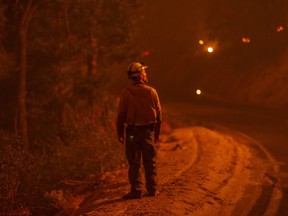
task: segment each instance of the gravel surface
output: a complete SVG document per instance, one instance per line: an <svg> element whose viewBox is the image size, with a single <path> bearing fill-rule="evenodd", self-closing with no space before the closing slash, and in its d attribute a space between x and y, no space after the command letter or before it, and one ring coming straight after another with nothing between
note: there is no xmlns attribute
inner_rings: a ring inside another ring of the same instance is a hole
<svg viewBox="0 0 288 216"><path fill-rule="evenodd" d="M126 169L111 173L106 184L101 186L101 192L91 190L80 196L86 197L79 207L71 212L63 212L58 215L140 215L210 215L275 215L282 197L282 193L278 186L277 173L278 167L261 146L254 140L242 134L213 130L202 127L190 127L173 130L169 135L162 136L159 147L158 164L159 196L155 197L144 197L138 200L122 200L121 198L129 189Z"/></svg>

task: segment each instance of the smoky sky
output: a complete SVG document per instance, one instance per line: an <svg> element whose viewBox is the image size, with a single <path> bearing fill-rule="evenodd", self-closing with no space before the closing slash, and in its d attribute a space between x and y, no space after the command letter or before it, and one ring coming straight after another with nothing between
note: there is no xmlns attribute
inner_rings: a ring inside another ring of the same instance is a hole
<svg viewBox="0 0 288 216"><path fill-rule="evenodd" d="M209 91L224 92L234 83L244 79L259 68L276 62L287 48L287 29L282 32L277 32L277 27L282 25L286 28L288 13L288 2L280 0L229 1L225 0L196 0L192 1L186 0L170 1L166 0L147 0L143 19L139 25L139 32L136 41L148 55L144 55L139 59L149 66L150 79L153 85L157 85L163 94L169 94L182 95L186 92L196 88L205 88ZM208 53L205 46L211 46L215 49L213 53ZM251 43L243 43L242 38L248 38ZM198 43L200 39L206 43L202 46Z"/></svg>

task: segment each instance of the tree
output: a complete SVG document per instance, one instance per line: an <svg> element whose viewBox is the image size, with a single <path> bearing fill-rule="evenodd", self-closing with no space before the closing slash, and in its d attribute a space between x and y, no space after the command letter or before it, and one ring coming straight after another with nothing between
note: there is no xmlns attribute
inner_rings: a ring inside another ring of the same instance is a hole
<svg viewBox="0 0 288 216"><path fill-rule="evenodd" d="M26 84L27 62L27 37L29 29L29 25L34 14L36 10L36 5L33 0L21 1L5 1L6 7L7 5L6 14L7 21L6 25L9 26L9 24L14 24L12 27L8 28L10 31L10 33L14 32L14 37L12 36L9 42L11 43L16 42L19 46L19 50L15 51L15 56L17 56L19 69L19 78L18 107L16 116L16 128L20 131L23 138L23 144L25 149L28 150L28 131L27 122L26 99ZM6 36L6 40L10 37L9 32ZM11 23L8 22L11 21Z"/></svg>
<svg viewBox="0 0 288 216"><path fill-rule="evenodd" d="M5 55L5 51L4 51L2 43L0 43L0 76L0 80L6 74L6 70L5 65L7 65L6 60L7 56ZM4 6L3 2L0 2L0 42L3 40L4 33L5 19L4 12L5 8L5 4Z"/></svg>
<svg viewBox="0 0 288 216"><path fill-rule="evenodd" d="M14 181L20 186L13 190L15 200L12 202L31 207L38 206L44 192L50 190L65 177L86 176L88 171L80 171L73 165L82 166L85 161L102 170L109 170L98 167L100 162L106 163L107 158L111 158L111 147L114 137L110 136L113 132L113 117L115 100L102 98L108 94L103 93L106 81L105 72L110 70L109 65L130 57L135 50L131 44L131 40L136 25L138 5L139 1L129 0L125 1L119 0L40 0L0 0L0 10L4 9L3 18L0 22L5 24L1 30L0 35L4 35L1 45L13 63L9 71L9 76L21 80L12 86L1 77L1 91L3 83L8 94L5 99L18 101L18 113L15 118L17 123L17 128L21 133L25 143L25 148L29 153L29 157L23 157L18 172L22 174ZM61 112L66 110L62 108L68 107L68 127L68 144L59 141L59 129ZM10 138L12 148L20 146L19 136L15 136L16 143ZM1 119L8 109L1 106ZM109 168L121 164L112 161ZM13 90L18 92L18 97L11 94ZM16 160L15 153L11 160ZM12 130L4 132L9 135ZM75 145L80 149L75 151ZM10 174L15 176L15 170ZM1 120L0 130L3 129ZM9 146L5 142L2 146ZM64 154L67 159L62 159ZM85 108L81 105L85 102ZM13 122L12 117L8 120ZM87 156L89 150L91 155ZM68 171L63 173L62 169Z"/></svg>
<svg viewBox="0 0 288 216"><path fill-rule="evenodd" d="M136 11L141 7L140 1L127 0L129 1L113 0L108 1L100 0L87 0L83 1L75 0L38 1L34 0L4 0L3 3L7 8L4 15L7 20L5 28L6 34L4 40L6 50L19 58L15 70L19 70L19 80L18 109L16 117L16 124L23 137L25 149L29 150L28 137L28 122L32 115L29 111L37 105L42 111L56 101L61 104L75 102L79 98L92 101L94 96L99 94L94 86L104 86L103 82L105 74L109 69L109 65L119 62L132 55L133 51L131 41L139 15ZM59 92L60 86L65 87L65 91ZM29 108L27 111L27 103Z"/></svg>
<svg viewBox="0 0 288 216"><path fill-rule="evenodd" d="M20 57L19 61L20 69L19 95L19 118L20 128L23 138L23 140L24 148L27 152L29 148L28 139L27 114L26 107L26 94L27 88L26 90L27 64L27 38L29 29L29 25L33 15L35 13L36 9L36 5L33 5L32 0L29 0L23 12L19 30L20 44Z"/></svg>

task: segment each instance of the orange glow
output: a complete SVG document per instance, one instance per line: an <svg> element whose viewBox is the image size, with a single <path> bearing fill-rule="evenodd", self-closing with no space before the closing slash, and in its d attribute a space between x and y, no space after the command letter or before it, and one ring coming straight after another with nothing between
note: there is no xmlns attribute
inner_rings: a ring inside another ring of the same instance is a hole
<svg viewBox="0 0 288 216"><path fill-rule="evenodd" d="M150 55L150 52L149 51L145 51L141 53L141 56L145 57Z"/></svg>
<svg viewBox="0 0 288 216"><path fill-rule="evenodd" d="M196 92L197 95L200 95L201 94L201 90L199 89L197 89Z"/></svg>
<svg viewBox="0 0 288 216"><path fill-rule="evenodd" d="M203 40L199 40L199 44L202 45L204 44L204 41Z"/></svg>
<svg viewBox="0 0 288 216"><path fill-rule="evenodd" d="M242 38L242 42L245 43L250 43L251 42L250 38L244 38L246 37Z"/></svg>
<svg viewBox="0 0 288 216"><path fill-rule="evenodd" d="M210 53L212 53L214 51L212 47L208 47L207 51Z"/></svg>
<svg viewBox="0 0 288 216"><path fill-rule="evenodd" d="M283 26L279 26L278 28L277 26L277 31L279 32L284 30L284 27Z"/></svg>

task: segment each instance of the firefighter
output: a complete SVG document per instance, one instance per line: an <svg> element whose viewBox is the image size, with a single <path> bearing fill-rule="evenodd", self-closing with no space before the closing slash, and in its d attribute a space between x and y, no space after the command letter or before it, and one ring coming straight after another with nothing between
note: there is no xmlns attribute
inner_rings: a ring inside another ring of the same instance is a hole
<svg viewBox="0 0 288 216"><path fill-rule="evenodd" d="M154 196L158 193L156 175L156 160L157 150L156 143L159 138L162 118L160 101L156 90L153 88L147 85L148 80L146 72L147 66L137 62L132 62L128 68L128 78L132 80L132 85L127 87L124 89L120 98L116 126L117 127L118 139L121 143L125 143L126 151L126 157L129 164L128 174L130 185L130 191L121 198L126 199L140 199L142 195L141 165L143 164L145 175L147 196Z"/></svg>

